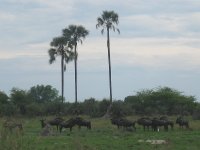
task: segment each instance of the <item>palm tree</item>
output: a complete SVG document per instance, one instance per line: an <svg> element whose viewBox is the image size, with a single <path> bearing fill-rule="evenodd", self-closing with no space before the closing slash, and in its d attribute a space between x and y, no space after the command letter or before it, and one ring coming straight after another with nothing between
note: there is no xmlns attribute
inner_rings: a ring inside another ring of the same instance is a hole
<svg viewBox="0 0 200 150"><path fill-rule="evenodd" d="M117 30L119 34L120 32L118 28L116 28L116 24L117 26L119 22L118 18L118 14L113 11L103 11L102 15L100 16L102 17L98 17L97 20L96 28L102 27L101 33L103 34L105 29L107 32L107 40L108 56L109 72L109 79L110 95L110 106L108 107L107 114L110 113L110 110L112 106L112 88L111 71L111 65L110 48L110 32L111 28L115 33L115 30Z"/></svg>
<svg viewBox="0 0 200 150"><path fill-rule="evenodd" d="M82 45L83 40L89 33L90 32L83 27L84 26L78 25L80 26L73 25L69 25L68 28L64 29L63 32L63 36L66 37L70 37L71 44L73 45L74 49L75 57L74 61L75 69L75 104L77 104L77 55L78 57L77 49L77 45L79 41Z"/></svg>
<svg viewBox="0 0 200 150"><path fill-rule="evenodd" d="M50 44L52 48L50 48L48 52L50 57L49 62L51 65L54 61L55 62L57 56L61 56L61 82L62 98L62 104L64 101L64 72L66 69L66 63L68 63L74 59L74 52L69 49L72 49L72 46L69 41L66 37L55 37L57 38L53 38L52 42Z"/></svg>

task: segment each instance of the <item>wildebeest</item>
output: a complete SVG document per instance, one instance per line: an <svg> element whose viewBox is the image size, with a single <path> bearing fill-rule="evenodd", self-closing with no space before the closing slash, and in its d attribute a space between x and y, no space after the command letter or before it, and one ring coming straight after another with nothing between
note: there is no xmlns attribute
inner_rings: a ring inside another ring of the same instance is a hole
<svg viewBox="0 0 200 150"><path fill-rule="evenodd" d="M56 126L57 127L57 131L58 131L58 127L60 123L64 121L65 120L59 117L57 117L51 120L47 120L47 121L44 119L39 120L41 121L41 125L43 129L47 124L48 124L52 126Z"/></svg>
<svg viewBox="0 0 200 150"><path fill-rule="evenodd" d="M184 119L181 115L180 118L179 116L176 120L176 123L179 124L179 125L182 129L185 125L186 128L189 128L189 121Z"/></svg>
<svg viewBox="0 0 200 150"><path fill-rule="evenodd" d="M111 118L111 122L112 124L117 126L119 129L122 125L122 119L120 118Z"/></svg>
<svg viewBox="0 0 200 150"><path fill-rule="evenodd" d="M84 118L78 117L76 117L75 120L75 124L79 126L79 130L81 127L82 126L84 126L88 128L89 129L91 129L91 122L83 119Z"/></svg>
<svg viewBox="0 0 200 150"><path fill-rule="evenodd" d="M166 120L162 120L157 118L153 118L152 121L152 129L155 131L159 131L159 127L163 126L166 132L167 130L168 132L168 124Z"/></svg>
<svg viewBox="0 0 200 150"><path fill-rule="evenodd" d="M126 128L131 127L135 128L133 129L136 130L135 123L135 122L128 120L124 118L111 118L111 122L113 125L117 125L118 128L122 127Z"/></svg>
<svg viewBox="0 0 200 150"><path fill-rule="evenodd" d="M144 117L137 120L137 122L138 124L143 126L144 132L146 128L146 126L149 131L149 127L152 127L152 120L151 119L147 117Z"/></svg>
<svg viewBox="0 0 200 150"><path fill-rule="evenodd" d="M64 128L70 128L70 131L72 131L73 126L77 125L76 124L76 120L74 118L70 118L69 120L61 122L59 125L60 134L62 130Z"/></svg>
<svg viewBox="0 0 200 150"><path fill-rule="evenodd" d="M172 130L174 126L174 122L173 121L168 119L168 117L164 116L163 116L159 118L161 119L159 120L165 120L167 125L169 125L171 128Z"/></svg>
<svg viewBox="0 0 200 150"><path fill-rule="evenodd" d="M135 130L136 130L135 123L136 122L128 120L124 118L120 121L122 121L122 126L126 128L129 127L133 127L134 129Z"/></svg>

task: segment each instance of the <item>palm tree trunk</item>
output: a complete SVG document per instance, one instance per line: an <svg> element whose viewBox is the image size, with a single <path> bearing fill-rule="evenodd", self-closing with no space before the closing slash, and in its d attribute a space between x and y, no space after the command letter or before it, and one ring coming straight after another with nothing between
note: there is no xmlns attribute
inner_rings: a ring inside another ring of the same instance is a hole
<svg viewBox="0 0 200 150"><path fill-rule="evenodd" d="M109 79L110 93L110 105L112 102L112 86L111 73L111 62L110 49L110 45L109 32L109 28L107 28L107 43L108 53L108 57L109 71Z"/></svg>
<svg viewBox="0 0 200 150"><path fill-rule="evenodd" d="M75 104L77 104L77 44L75 44L75 57L74 61L75 65Z"/></svg>
<svg viewBox="0 0 200 150"><path fill-rule="evenodd" d="M110 44L109 33L109 29L107 26L107 43L108 53L108 57L109 71L109 79L110 93L110 104L108 108L107 107L107 111L106 114L102 117L105 118L109 118L111 115L112 101L112 87L111 72L111 64L110 49Z"/></svg>
<svg viewBox="0 0 200 150"><path fill-rule="evenodd" d="M64 56L63 51L62 49L61 63L61 83L62 97L62 104L64 101Z"/></svg>

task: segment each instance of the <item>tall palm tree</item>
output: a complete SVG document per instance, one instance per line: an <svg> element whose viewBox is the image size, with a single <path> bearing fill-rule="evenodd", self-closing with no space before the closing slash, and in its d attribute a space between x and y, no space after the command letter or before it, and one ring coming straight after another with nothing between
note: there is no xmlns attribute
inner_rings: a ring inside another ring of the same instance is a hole
<svg viewBox="0 0 200 150"><path fill-rule="evenodd" d="M72 46L69 41L70 40L65 37L55 37L57 38L53 38L52 42L50 43L51 47L48 52L50 57L49 62L51 65L54 61L55 62L57 56L61 56L61 82L62 98L62 104L64 101L64 72L66 69L66 64L73 60L75 55L73 51L71 51L72 47Z"/></svg>
<svg viewBox="0 0 200 150"><path fill-rule="evenodd" d="M73 45L74 49L75 57L74 61L75 69L75 104L77 104L77 55L78 57L77 49L77 45L79 41L82 44L83 41L89 33L90 32L83 27L84 26L78 25L80 26L74 25L69 25L68 28L64 29L63 32L63 36L66 37L70 37L71 44Z"/></svg>
<svg viewBox="0 0 200 150"><path fill-rule="evenodd" d="M103 11L103 12L101 16L97 18L97 21L96 28L98 28L102 27L101 33L103 34L105 29L107 32L107 40L108 56L109 72L109 79L110 95L110 105L107 111L108 114L110 110L112 105L112 88L111 71L111 64L110 47L110 32L111 28L114 32L117 30L119 34L120 32L120 31L117 27L116 29L116 24L117 26L119 22L118 18L118 14L113 11Z"/></svg>

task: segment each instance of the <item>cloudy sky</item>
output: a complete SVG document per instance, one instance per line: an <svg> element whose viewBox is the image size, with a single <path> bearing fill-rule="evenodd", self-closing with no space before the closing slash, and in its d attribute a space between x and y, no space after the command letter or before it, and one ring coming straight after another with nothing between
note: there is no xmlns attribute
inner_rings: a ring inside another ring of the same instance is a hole
<svg viewBox="0 0 200 150"><path fill-rule="evenodd" d="M96 30L96 18L101 15L103 10L113 10L119 14L119 22L120 35L113 32L111 34L111 55L112 65L113 95L114 99L124 99L127 95L132 95L136 92L142 89L156 88L160 86L168 86L183 92L187 95L194 95L200 102L200 0L127 0L123 1L115 0L16 0L0 0L0 89L8 94L13 87L17 87L25 90L38 84L51 85L60 91L60 58L57 58L57 62L49 66L48 59L49 61L48 51L52 38L61 35L61 30L71 24L82 25L90 31L90 35L84 40L83 44L78 44L78 51L79 55L78 62L78 99L83 100L87 98L94 97L98 99L108 98L109 94L108 65L107 58L106 35L101 35L100 30ZM74 67L72 62L67 67L65 74L65 96L68 101L74 101Z"/></svg>

